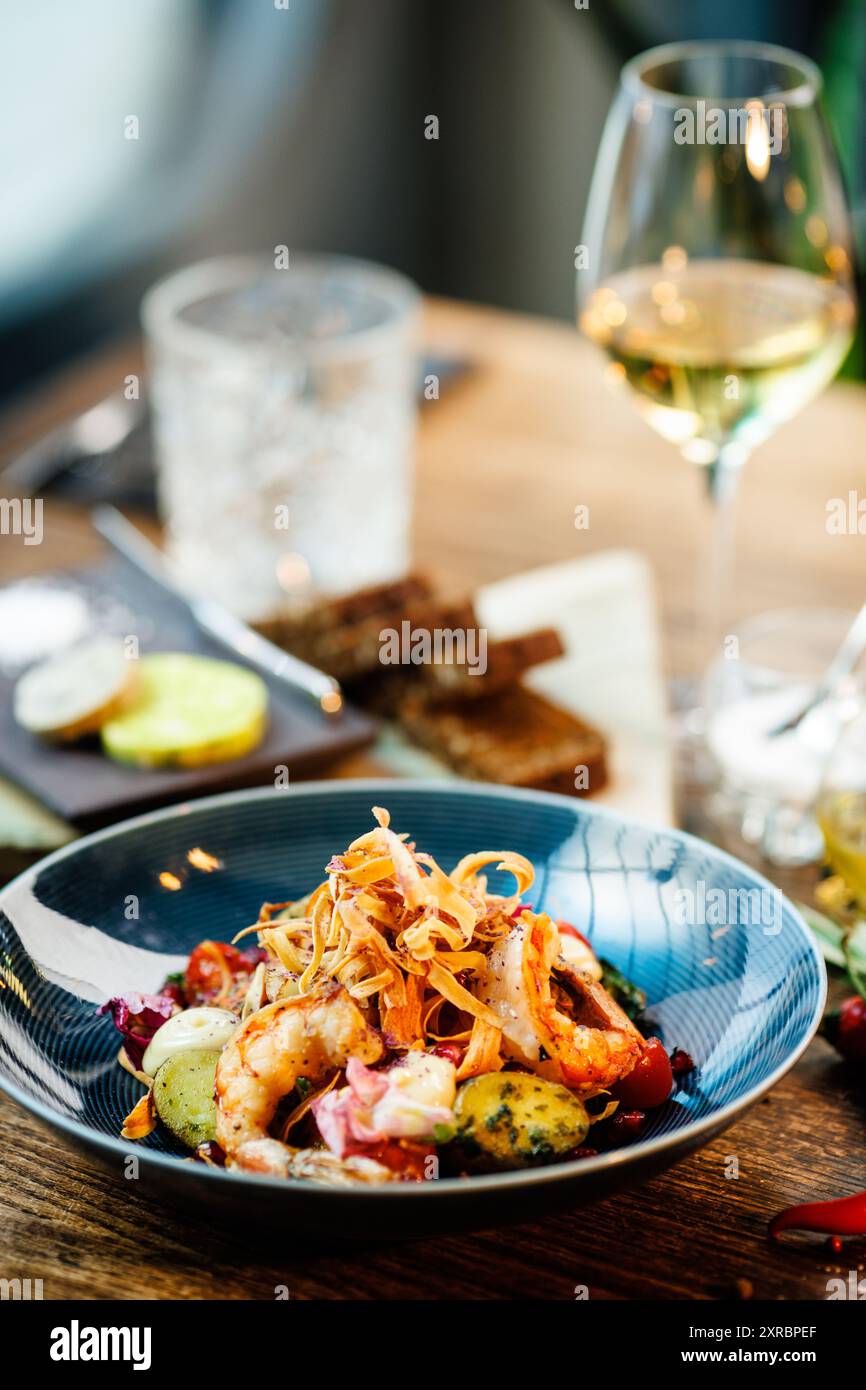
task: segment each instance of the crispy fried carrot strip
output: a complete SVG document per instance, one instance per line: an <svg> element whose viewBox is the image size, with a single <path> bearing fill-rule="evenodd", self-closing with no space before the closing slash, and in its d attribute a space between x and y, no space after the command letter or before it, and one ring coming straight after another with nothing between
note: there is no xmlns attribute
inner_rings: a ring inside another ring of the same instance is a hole
<svg viewBox="0 0 866 1390"><path fill-rule="evenodd" d="M157 1122L157 1118L153 1100L152 1090L148 1090L140 1099L126 1118L121 1131L121 1137L132 1140L137 1140L145 1137L155 1129Z"/></svg>
<svg viewBox="0 0 866 1390"><path fill-rule="evenodd" d="M499 1030L481 1018L475 1018L469 1045L457 1072L457 1080L461 1081L477 1075L500 1070L504 1064L500 1051L502 1035Z"/></svg>
<svg viewBox="0 0 866 1390"><path fill-rule="evenodd" d="M398 1046L410 1047L419 1040L423 1043L424 1033L422 1019L422 1009L424 994L424 978L416 974L410 974L405 977L405 988L403 1002L394 997L391 988L387 988L383 991L382 1030Z"/></svg>
<svg viewBox="0 0 866 1390"><path fill-rule="evenodd" d="M494 1026L499 1023L498 1015L489 1006L473 996L469 991L464 988L446 968L434 960L429 964L428 977L431 985L436 989L451 1003L457 1008Z"/></svg>

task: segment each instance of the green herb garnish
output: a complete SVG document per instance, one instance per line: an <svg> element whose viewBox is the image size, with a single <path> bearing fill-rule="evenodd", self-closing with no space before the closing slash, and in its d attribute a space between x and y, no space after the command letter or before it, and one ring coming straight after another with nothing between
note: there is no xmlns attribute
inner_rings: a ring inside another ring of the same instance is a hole
<svg viewBox="0 0 866 1390"><path fill-rule="evenodd" d="M599 959L602 970L602 985L633 1022L644 1013L647 1001L645 992L630 980L616 967L606 959Z"/></svg>

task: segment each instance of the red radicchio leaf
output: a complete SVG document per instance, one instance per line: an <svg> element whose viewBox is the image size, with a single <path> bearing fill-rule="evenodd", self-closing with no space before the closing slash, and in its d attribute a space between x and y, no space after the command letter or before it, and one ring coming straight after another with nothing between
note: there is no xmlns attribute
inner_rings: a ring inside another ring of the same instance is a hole
<svg viewBox="0 0 866 1390"><path fill-rule="evenodd" d="M98 1014L111 1013L115 1026L123 1037L125 1050L133 1066L140 1069L147 1046L157 1031L175 1012L175 1003L169 995L146 995L132 992L126 995L113 998L99 1008Z"/></svg>

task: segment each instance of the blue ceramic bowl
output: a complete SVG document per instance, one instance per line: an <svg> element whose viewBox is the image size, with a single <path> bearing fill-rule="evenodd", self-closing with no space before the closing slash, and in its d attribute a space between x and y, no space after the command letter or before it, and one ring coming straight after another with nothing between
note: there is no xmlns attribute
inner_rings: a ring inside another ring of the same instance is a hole
<svg viewBox="0 0 866 1390"><path fill-rule="evenodd" d="M810 934L790 904L750 869L709 845L673 830L655 830L566 797L479 785L358 781L230 793L150 814L91 835L51 855L0 891L0 1088L69 1138L99 1152L117 1172L119 1193L129 1154L138 1155L141 1179L167 1198L204 1203L221 1216L236 1214L334 1235L405 1234L525 1218L544 1207L580 1203L667 1166L723 1129L789 1069L815 1032L825 1001L825 971ZM696 1069L651 1120L640 1142L594 1157L527 1171L355 1191L243 1176L187 1162L161 1131L134 1145L117 1137L122 1120L142 1092L139 1084L116 1065L118 1038L109 1019L95 1010L106 997L132 989L153 992L201 938L227 939L256 918L261 901L297 897L320 879L328 858L369 827L374 803L389 807L394 825L449 869L466 852L488 848L519 850L536 865L532 905L571 922L648 994L648 1011L669 1050L680 1046L694 1058ZM223 864L211 873L192 865L186 854L197 847Z"/></svg>

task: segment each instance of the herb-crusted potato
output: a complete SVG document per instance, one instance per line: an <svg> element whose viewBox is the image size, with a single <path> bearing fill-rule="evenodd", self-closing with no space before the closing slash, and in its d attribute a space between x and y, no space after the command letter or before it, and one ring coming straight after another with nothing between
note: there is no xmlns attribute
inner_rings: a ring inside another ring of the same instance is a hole
<svg viewBox="0 0 866 1390"><path fill-rule="evenodd" d="M519 1168L552 1162L582 1143L590 1127L590 1120L583 1103L564 1086L522 1072L501 1072L482 1075L465 1082L459 1089L455 1107L457 1126L456 1140L470 1166L483 1168Z"/></svg>
<svg viewBox="0 0 866 1390"><path fill-rule="evenodd" d="M179 1053L171 1057L159 1067L154 1081L153 1096L155 1108L160 1119L175 1136L190 1149L215 1138L216 1121L215 1088L215 1075L219 1053L212 1050L195 1049Z"/></svg>

